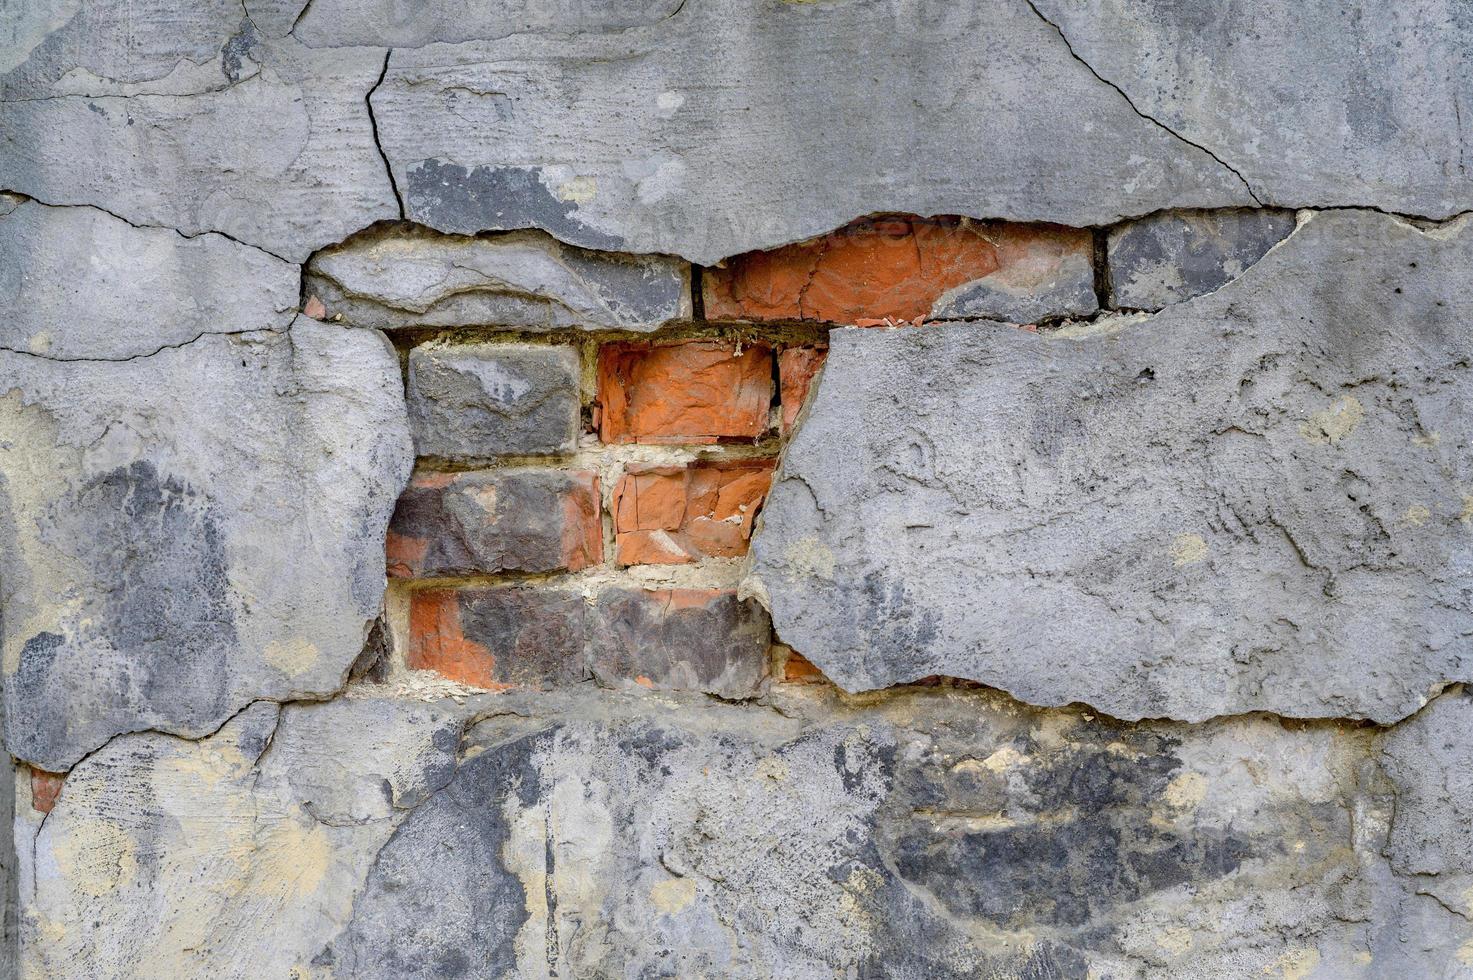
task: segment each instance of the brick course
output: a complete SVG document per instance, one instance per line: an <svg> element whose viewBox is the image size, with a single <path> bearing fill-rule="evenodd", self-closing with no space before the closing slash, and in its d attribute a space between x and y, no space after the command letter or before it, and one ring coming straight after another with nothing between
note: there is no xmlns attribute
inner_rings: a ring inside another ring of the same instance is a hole
<svg viewBox="0 0 1473 980"><path fill-rule="evenodd" d="M577 443L580 409L578 353L570 347L498 344L472 344L456 346L425 345L410 352L407 394L410 422L418 455L460 460L488 459L508 455L571 453Z"/></svg>
<svg viewBox="0 0 1473 980"><path fill-rule="evenodd" d="M30 767L31 806L34 811L48 814L53 809L62 790L67 774L50 772Z"/></svg>
<svg viewBox="0 0 1473 980"><path fill-rule="evenodd" d="M1010 319L1018 314L1017 294L1049 297L1044 312L1085 313L1093 310L1091 240L1088 230L940 217L893 216L862 219L826 236L773 250L744 253L704 273L703 296L708 317L752 321L811 320L860 325L926 319L947 292L983 280L999 295L991 302L973 297L970 309L956 309L950 315L989 316L996 299L1003 299L997 318Z"/></svg>
<svg viewBox="0 0 1473 980"><path fill-rule="evenodd" d="M732 698L754 696L766 675L770 629L766 613L754 600L737 600L735 591L698 589L647 590L614 586L603 588L590 608L580 594L559 588L505 586L486 588L418 590L411 594L407 667L418 670L432 670L451 680L488 690L543 689L577 683L592 676L607 687L700 691Z"/></svg>
<svg viewBox="0 0 1473 980"><path fill-rule="evenodd" d="M784 436L790 434L805 403L812 383L821 368L828 349L817 347L791 347L783 350L778 354L781 413L781 431Z"/></svg>

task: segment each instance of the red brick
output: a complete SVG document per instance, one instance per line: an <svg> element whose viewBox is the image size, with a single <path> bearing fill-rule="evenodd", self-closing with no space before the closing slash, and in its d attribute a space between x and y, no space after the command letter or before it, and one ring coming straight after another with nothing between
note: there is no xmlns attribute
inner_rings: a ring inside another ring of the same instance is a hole
<svg viewBox="0 0 1473 980"><path fill-rule="evenodd" d="M545 588L497 587L493 588L417 590L411 594L409 639L406 660L410 669L435 671L452 680L488 690L519 688L544 688L578 682L588 676L585 660L585 604L580 594Z"/></svg>
<svg viewBox="0 0 1473 980"><path fill-rule="evenodd" d="M43 813L51 812L62 790L67 773L56 773L30 768L31 804L33 810Z"/></svg>
<svg viewBox="0 0 1473 980"><path fill-rule="evenodd" d="M771 350L761 345L740 346L730 341L698 340L666 345L627 343L605 345L600 352L598 376L598 415L601 438L607 443L713 443L722 438L754 438L766 431L773 394Z"/></svg>
<svg viewBox="0 0 1473 980"><path fill-rule="evenodd" d="M1089 231L1054 226L975 221L951 217L896 216L863 219L823 237L769 251L742 254L705 273L703 295L707 316L713 319L776 320L797 319L871 325L923 319L946 291L1007 268L1013 263L1036 262L1036 244L1043 238L1087 255L1091 246Z"/></svg>
<svg viewBox="0 0 1473 980"><path fill-rule="evenodd" d="M789 434L807 398L811 385L827 355L827 349L818 347L790 347L781 351L778 356L781 411L781 427L783 435Z"/></svg>
<svg viewBox="0 0 1473 980"><path fill-rule="evenodd" d="M590 471L534 470L497 470L459 474L427 473L416 477L400 498L390 525L386 546L389 576L413 577L508 572L576 571L602 561L601 500L597 475Z"/></svg>
<svg viewBox="0 0 1473 980"><path fill-rule="evenodd" d="M632 470L619 481L614 497L617 561L622 565L649 564L680 564L709 557L735 557L746 553L755 517L769 489L775 464L772 459L721 463L698 463L685 467L667 467Z"/></svg>

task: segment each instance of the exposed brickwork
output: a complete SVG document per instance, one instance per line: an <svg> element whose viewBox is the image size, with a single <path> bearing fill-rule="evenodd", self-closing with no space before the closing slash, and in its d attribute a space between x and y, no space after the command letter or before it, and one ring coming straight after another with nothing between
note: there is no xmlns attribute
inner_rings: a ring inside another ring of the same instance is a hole
<svg viewBox="0 0 1473 980"><path fill-rule="evenodd" d="M62 790L66 777L66 773L56 773L30 768L31 805L33 810L43 813L49 813L53 809Z"/></svg>
<svg viewBox="0 0 1473 980"><path fill-rule="evenodd" d="M725 588L650 589L617 570L642 565L696 565L744 556L774 475L776 458L685 460L685 453L635 447L698 445L792 435L829 351L822 338L793 343L786 327L777 343L709 336L640 341L612 339L596 346L592 393L578 374L583 358L574 347L505 341L461 342L443 337L410 350L409 398L418 452L437 468L493 465L497 456L571 454L578 449L577 415L585 400L598 441L584 440L578 464L420 473L403 493L391 523L386 547L389 576L401 580L582 573L601 568L598 578L429 588L409 582L405 665L482 689L547 688L594 678L606 687L694 690L740 699L759 691L770 669L771 628L761 605L736 599L734 568L713 563L697 580L710 583L731 572ZM811 242L736 257L704 277L704 301L709 319L900 325L951 315L1023 319L1036 310L1081 308L1093 300L1092 239L1088 231L959 219L898 216L866 219ZM826 683L824 673L796 652L775 668L786 684ZM619 476L604 513L598 472ZM614 551L605 555L605 519L612 523Z"/></svg>
<svg viewBox="0 0 1473 980"><path fill-rule="evenodd" d="M417 591L411 594L407 667L433 670L450 679L489 690L502 690L515 687L545 688L579 681L587 676L584 665L585 603L579 594L548 588L501 587L481 589Z"/></svg>
<svg viewBox="0 0 1473 980"><path fill-rule="evenodd" d="M1077 258L1087 270L1092 243L1089 231L1054 226L972 221L955 218L896 216L864 219L823 237L773 250L742 254L705 273L703 289L706 314L714 319L775 320L805 319L850 324L914 320L928 316L947 291L1001 272L1008 288L1043 288L1052 268L1067 257Z"/></svg>
<svg viewBox="0 0 1473 980"><path fill-rule="evenodd" d="M697 340L659 345L632 343L610 344L601 349L598 370L599 433L606 443L712 443L724 438L755 438L767 430L773 393L771 352L767 347L722 340Z"/></svg>
<svg viewBox="0 0 1473 980"><path fill-rule="evenodd" d="M620 480L614 495L617 559L620 564L680 564L706 558L739 556L746 553L755 517L770 486L775 462L768 459L727 463L699 463L684 467L662 467L631 471Z"/></svg>
<svg viewBox="0 0 1473 980"><path fill-rule="evenodd" d="M822 365L828 349L819 347L788 347L778 354L782 434L786 436L791 432L807 398L812 383Z"/></svg>
<svg viewBox="0 0 1473 980"><path fill-rule="evenodd" d="M506 470L455 474L429 473L418 475L401 497L388 531L387 546L389 575L396 577L445 576L483 573L577 571L602 561L602 528L597 474L585 471L535 470Z"/></svg>
<svg viewBox="0 0 1473 980"><path fill-rule="evenodd" d="M770 627L766 613L754 600L738 600L735 591L684 589L658 591L609 587L600 594L595 606L590 648L592 670L600 683L614 687L697 690L732 699L756 694L766 674Z"/></svg>

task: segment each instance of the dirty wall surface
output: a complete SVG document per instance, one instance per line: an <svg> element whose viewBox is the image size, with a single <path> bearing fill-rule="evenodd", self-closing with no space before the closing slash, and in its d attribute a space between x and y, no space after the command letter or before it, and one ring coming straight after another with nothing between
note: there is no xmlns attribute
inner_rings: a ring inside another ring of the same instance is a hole
<svg viewBox="0 0 1473 980"><path fill-rule="evenodd" d="M1473 550L1473 185L1465 162L1473 135L1473 8L1454 0L1379 5L1038 0L628 0L544 3L360 0L50 0L0 9L0 698L10 768L1 773L4 977L278 977L1449 978L1473 974Z"/></svg>

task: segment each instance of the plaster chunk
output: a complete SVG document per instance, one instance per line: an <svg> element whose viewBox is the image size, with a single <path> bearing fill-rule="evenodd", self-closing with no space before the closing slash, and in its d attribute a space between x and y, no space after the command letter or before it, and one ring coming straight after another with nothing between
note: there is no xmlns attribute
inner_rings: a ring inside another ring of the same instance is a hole
<svg viewBox="0 0 1473 980"><path fill-rule="evenodd" d="M93 208L53 208L25 200L0 218L0 299L8 311L0 326L0 348L57 359L123 359L186 343L203 334L286 328L294 318L300 285L297 267L213 233L190 239L168 229L138 228Z"/></svg>
<svg viewBox="0 0 1473 980"><path fill-rule="evenodd" d="M385 56L381 48L310 49L290 39L263 40L243 18L236 3L230 29L240 35L227 44L214 83L185 92L109 84L82 92L49 92L43 97L0 96L0 172L5 173L5 186L51 204L88 204L110 211L135 224L174 228L190 235L215 230L294 262L305 260L310 253L378 220L397 217L400 210L375 142L365 97L381 74ZM66 35L68 48L122 45L132 32L108 33L99 25ZM172 31L156 55L161 66L184 56ZM131 48L100 60L129 66ZM133 4L109 3L108 8L132 8Z"/></svg>
<svg viewBox="0 0 1473 980"><path fill-rule="evenodd" d="M375 855L408 810L439 788L450 773L462 718L453 705L421 705L366 699L315 706L252 705L198 744L158 733L122 737L79 765L68 777L65 795L42 825L20 822L27 846L21 928L23 976L307 976L315 954L336 934ZM271 922L271 941L258 941L265 922Z"/></svg>
<svg viewBox="0 0 1473 980"><path fill-rule="evenodd" d="M296 319L289 332L213 336L135 360L65 363L24 355L0 354L0 442L10 451L0 454L0 540L10 559L0 593L5 610L3 652L6 745L11 753L47 771L64 770L117 733L155 728L193 737L212 730L253 699L328 695L341 686L382 603L384 533L397 495L408 477L412 456L396 357L381 335Z"/></svg>
<svg viewBox="0 0 1473 980"><path fill-rule="evenodd" d="M1189 140L1208 148L1242 175L1264 205L1287 207L1366 206L1442 219L1473 207L1473 177L1464 160L1473 125L1466 108L1473 100L1473 18L1462 4L1425 0L1388 7L1316 0L1300 3L1181 4L1170 0L1031 1L1042 15L1058 26L1080 58L1125 93L1139 110Z"/></svg>
<svg viewBox="0 0 1473 980"><path fill-rule="evenodd" d="M708 266L728 256L820 235L868 213L963 214L1084 226L1167 207L1209 207L1253 204L1243 182L1209 155L1143 118L1072 56L1057 32L1020 0L947 4L773 3L756 10L733 0L691 0L664 19L615 32L529 33L396 51L372 100L384 149L412 219L450 233L535 227L583 247L677 254Z"/></svg>
<svg viewBox="0 0 1473 980"><path fill-rule="evenodd" d="M1473 240L1465 221L1429 232L1377 213L1318 214L1245 275L1217 292L1145 319L1119 317L1052 333L982 330L966 323L899 330L835 331L817 396L784 459L752 548L778 636L849 691L866 690L937 674L980 680L1037 704L1088 703L1117 717L1205 718L1261 709L1298 717L1356 717L1390 723L1413 712L1448 682L1468 676L1473 616L1463 585L1473 567L1473 544L1461 516L1470 470L1473 341L1461 325L1468 312L1458 287L1473 266Z"/></svg>

